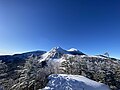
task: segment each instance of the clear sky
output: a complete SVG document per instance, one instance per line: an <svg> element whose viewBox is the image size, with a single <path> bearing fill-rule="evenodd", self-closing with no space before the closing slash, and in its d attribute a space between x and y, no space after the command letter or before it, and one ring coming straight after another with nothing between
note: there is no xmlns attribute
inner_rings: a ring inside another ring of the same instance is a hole
<svg viewBox="0 0 120 90"><path fill-rule="evenodd" d="M60 46L65 49L68 49L72 47L76 48L86 53L91 55L91 54L95 55L96 54L102 54L105 52L109 52L111 56L117 57L120 58L120 0L0 0L0 54L11 54L15 53L20 52L35 50L49 50L53 47L58 46Z"/></svg>

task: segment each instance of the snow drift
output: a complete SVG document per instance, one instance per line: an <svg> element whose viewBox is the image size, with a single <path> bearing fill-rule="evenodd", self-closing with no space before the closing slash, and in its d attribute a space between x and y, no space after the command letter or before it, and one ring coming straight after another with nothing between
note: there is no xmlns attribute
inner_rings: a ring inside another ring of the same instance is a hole
<svg viewBox="0 0 120 90"><path fill-rule="evenodd" d="M60 74L54 74L49 76L49 81L47 86L43 89L41 90L110 90L108 86L104 84L91 80L83 76L78 75L74 75Z"/></svg>

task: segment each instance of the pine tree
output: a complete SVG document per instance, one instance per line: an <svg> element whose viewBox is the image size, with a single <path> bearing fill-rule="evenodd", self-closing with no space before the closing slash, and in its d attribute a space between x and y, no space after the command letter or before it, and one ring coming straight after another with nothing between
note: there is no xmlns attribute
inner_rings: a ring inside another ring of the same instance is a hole
<svg viewBox="0 0 120 90"><path fill-rule="evenodd" d="M27 60L26 61L26 62L23 68L22 67L20 78L18 79L18 83L11 88L12 89L17 90L21 90L26 89L24 90L29 90L29 88L32 88L35 83L35 79L37 74L38 67L37 69L38 66L37 63L38 65L37 58L32 56Z"/></svg>
<svg viewBox="0 0 120 90"><path fill-rule="evenodd" d="M42 66L37 57L35 57L31 56L26 62L24 66L21 71L22 72L19 79L18 78L18 83L11 87L11 90L35 90L45 87L45 86L47 82L47 78L51 73L50 69L52 68L48 67L42 67Z"/></svg>

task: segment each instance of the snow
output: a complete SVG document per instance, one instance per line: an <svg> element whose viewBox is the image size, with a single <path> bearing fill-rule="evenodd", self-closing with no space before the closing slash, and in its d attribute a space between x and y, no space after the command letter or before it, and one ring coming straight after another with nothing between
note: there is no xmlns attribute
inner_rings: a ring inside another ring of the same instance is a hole
<svg viewBox="0 0 120 90"><path fill-rule="evenodd" d="M51 61L60 62L64 61L63 57L59 57L58 54L60 54L70 56L74 56L74 54L80 55L78 54L84 54L78 50L74 48L70 48L72 49L65 51L67 50L65 50L60 47L55 47L53 48L49 51L45 53L42 55L41 54L41 59L40 57L39 62L53 60Z"/></svg>
<svg viewBox="0 0 120 90"><path fill-rule="evenodd" d="M59 58L53 58L57 56L55 56L56 53L67 54L68 54L68 52L60 47L55 47L53 48L49 51L46 53L40 56L42 57L39 59L39 63L40 62L47 60L58 61L62 60Z"/></svg>
<svg viewBox="0 0 120 90"><path fill-rule="evenodd" d="M77 49L73 48L72 48L68 50L67 50L70 54L75 55L86 55Z"/></svg>
<svg viewBox="0 0 120 90"><path fill-rule="evenodd" d="M42 57L39 59L39 62L45 61L47 58L49 54L49 52L46 53L40 56Z"/></svg>
<svg viewBox="0 0 120 90"><path fill-rule="evenodd" d="M110 90L108 86L104 84L91 80L83 76L78 75L74 75L60 74L54 74L50 75L48 79L49 79L49 81L46 87L43 89L41 90Z"/></svg>
<svg viewBox="0 0 120 90"><path fill-rule="evenodd" d="M55 47L51 49L50 52L59 52L65 54L69 53L68 52L60 47Z"/></svg>
<svg viewBox="0 0 120 90"><path fill-rule="evenodd" d="M78 49L72 48L68 50L66 51L80 51Z"/></svg>
<svg viewBox="0 0 120 90"><path fill-rule="evenodd" d="M81 55L82 58L87 57L93 58L91 57L95 58L106 59L106 58L101 56L95 55L97 56L93 55Z"/></svg>

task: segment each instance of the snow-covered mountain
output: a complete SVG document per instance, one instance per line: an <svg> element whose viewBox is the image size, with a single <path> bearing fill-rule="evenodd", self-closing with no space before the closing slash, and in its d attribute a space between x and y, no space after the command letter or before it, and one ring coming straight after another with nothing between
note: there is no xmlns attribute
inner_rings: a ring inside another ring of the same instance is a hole
<svg viewBox="0 0 120 90"><path fill-rule="evenodd" d="M95 60L99 61L103 61L103 59L108 59L108 57L104 55L87 55L84 53L78 50L79 49L72 48L68 50L63 49L60 47L55 47L53 48L49 51L41 55L41 58L39 60L40 62L45 61L54 61L61 62L65 60L65 57L75 57L76 56L80 58L84 58L90 60L94 59L93 62L97 61ZM115 58L111 58L109 57L110 60L108 62L110 61L111 63L111 61L116 62L120 62L119 60Z"/></svg>
<svg viewBox="0 0 120 90"><path fill-rule="evenodd" d="M60 47L55 47L53 48L49 51L42 55L40 61L45 61L52 60L56 60L60 59L58 60L63 59L61 58L65 55L71 56L78 55L85 55L85 54L78 50L74 48L75 49L72 48L68 50L65 50Z"/></svg>
<svg viewBox="0 0 120 90"><path fill-rule="evenodd" d="M105 59L109 57L102 55L95 55L89 56L91 55L86 55L86 54L78 50L79 49L72 48L68 50L63 49L60 47L55 47L53 48L49 51L39 51L41 50L36 51L28 52L20 54L8 55L2 55L0 56L0 60L5 61L3 62L7 62L17 60L24 60L28 58L28 57L32 55L35 56L40 57L39 61L41 62L42 61L51 61L49 60L60 61L61 60L62 61L63 60L65 55L69 56L67 57L72 56L76 56L76 55L81 57L88 58L96 58L101 59L101 58ZM119 60L115 58L110 58L114 61L119 62Z"/></svg>
<svg viewBox="0 0 120 90"><path fill-rule="evenodd" d="M4 61L2 62L7 62L20 60L24 60L28 58L28 57L32 55L35 56L40 56L45 53L46 53L46 51L42 51L38 50L39 51L33 51L20 54L8 55L2 55L0 56L0 60Z"/></svg>
<svg viewBox="0 0 120 90"><path fill-rule="evenodd" d="M73 48L70 49L66 51L68 51L68 52L74 55L85 55L85 54L77 49Z"/></svg>
<svg viewBox="0 0 120 90"><path fill-rule="evenodd" d="M38 89L45 88L43 89L46 90L109 90L109 88L105 85L107 85L113 90L119 90L120 88L120 79L119 75L120 71L120 60L103 55L88 55L78 50L79 49L72 48L68 50L63 49L60 47L55 47L48 51L36 51L19 54L12 55L8 55L0 56L1 64L0 66L5 66L1 68L5 68L6 66L6 69L2 69L0 70L4 70L6 76L4 76L5 79L9 78L9 80L8 81L12 79L13 81L14 82L21 80L23 74L26 75L27 75L26 69L31 75L29 76L41 76L37 78L39 79L40 77L39 83L37 82L35 83L38 83ZM19 82L12 86L11 88L17 88L22 86L18 86L22 84L24 88L24 84L22 83L26 81L26 76L25 79L24 81L20 83ZM35 81L34 78L31 77L29 81L30 82ZM47 78L47 76L50 75L49 78L49 83ZM30 56L34 56L28 59L26 59ZM30 88L35 84L33 83L32 83ZM22 90L21 88L19 89L13 89L16 90ZM5 86L6 84L4 85L4 83L2 80L3 85L2 86ZM9 87L9 82L7 84ZM103 82L101 83L96 83L98 82ZM21 77L18 76L22 75L21 76ZM49 74L54 74L52 75ZM83 76L78 76L81 75ZM3 64L2 62L3 60Z"/></svg>
<svg viewBox="0 0 120 90"><path fill-rule="evenodd" d="M78 75L74 75L60 74L54 74L49 76L49 81L46 87L43 89L41 90L110 90L108 86L102 83L97 82L89 79L83 76Z"/></svg>

